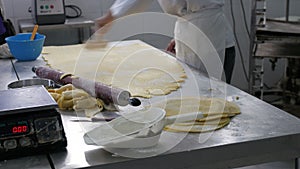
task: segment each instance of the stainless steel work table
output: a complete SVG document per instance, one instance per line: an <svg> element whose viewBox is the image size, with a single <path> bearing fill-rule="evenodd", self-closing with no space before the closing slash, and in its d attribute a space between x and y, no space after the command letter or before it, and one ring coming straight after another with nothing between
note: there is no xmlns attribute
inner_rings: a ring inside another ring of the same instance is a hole
<svg viewBox="0 0 300 169"><path fill-rule="evenodd" d="M76 122L76 115L72 112L62 112L63 122L68 141L68 145L65 151L50 154L52 162L56 168L103 168L107 169L114 168L145 168L164 168L176 168L180 169L185 168L201 168L205 169L220 168L230 168L284 160L293 160L300 156L300 119L293 116L262 101L232 86L227 85L227 100L233 101L239 105L242 113L233 118L229 125L212 133L208 133L204 136L212 135L204 142L199 142L199 134L189 134L177 145L165 153L151 157L137 159L120 157L106 151L102 147L87 145L85 144L82 137L84 133L82 123ZM208 78L200 74L195 73L197 81L200 86L200 91L201 95L210 96L211 90L214 90L214 96L218 98L218 92L221 96L224 92L220 86L224 83L218 81L216 86L210 87ZM40 57L38 60L31 62L19 62L13 61L15 67L21 79L33 77L35 75L31 71L31 67L45 64ZM1 74L7 76L14 76L12 69L4 69L1 65ZM172 133L174 139L184 133ZM143 150L127 150L143 152L151 151L151 149ZM0 85L6 85L2 81ZM187 84L183 84L184 89Z"/></svg>

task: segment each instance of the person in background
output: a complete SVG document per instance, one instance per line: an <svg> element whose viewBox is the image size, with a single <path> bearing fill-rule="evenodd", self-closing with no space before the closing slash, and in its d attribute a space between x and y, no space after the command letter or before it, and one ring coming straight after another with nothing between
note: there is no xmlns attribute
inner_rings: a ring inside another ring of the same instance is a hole
<svg viewBox="0 0 300 169"><path fill-rule="evenodd" d="M2 1L0 1L0 58L11 58L12 56L12 55L7 44L5 40L6 37L10 36L15 35L15 30L10 20L5 20L4 13L3 15L3 10ZM10 29L7 29L8 28Z"/></svg>
<svg viewBox="0 0 300 169"><path fill-rule="evenodd" d="M5 23L4 22L5 20L3 14L2 2L0 0L0 45L4 44L5 42L5 35L7 31L5 27Z"/></svg>
<svg viewBox="0 0 300 169"><path fill-rule="evenodd" d="M3 10L2 1L0 1L0 11L1 15L0 20L0 35L3 35L6 31L6 29L4 25L4 18L2 10L3 12L2 8Z"/></svg>
<svg viewBox="0 0 300 169"><path fill-rule="evenodd" d="M186 29L190 26L191 23L199 28L210 40L218 53L223 65L227 83L230 83L235 62L235 50L234 46L235 44L232 31L226 20L223 10L224 0L158 0L159 4L166 13L178 16L184 19L178 19L175 26L174 32L175 36L179 36L187 39L192 37ZM116 0L107 13L101 17L96 19L95 22L97 29L101 28L116 19L127 15L145 11L152 2L152 0ZM178 59L183 61L187 64L201 71L205 71L205 68L199 57L188 47L183 43L175 38L168 44L167 51L174 53ZM192 41L198 43L205 42L203 39L195 39Z"/></svg>
<svg viewBox="0 0 300 169"><path fill-rule="evenodd" d="M3 22L3 18L1 16L0 18L0 35L3 35L6 31L6 29Z"/></svg>

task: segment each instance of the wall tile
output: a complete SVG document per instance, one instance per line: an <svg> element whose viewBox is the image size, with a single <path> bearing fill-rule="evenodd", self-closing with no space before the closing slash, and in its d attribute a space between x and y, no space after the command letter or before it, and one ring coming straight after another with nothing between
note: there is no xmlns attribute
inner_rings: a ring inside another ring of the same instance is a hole
<svg viewBox="0 0 300 169"><path fill-rule="evenodd" d="M14 17L17 18L26 18L31 17L31 13L28 12L28 9L31 5L31 0L12 0L13 2L13 7Z"/></svg>
<svg viewBox="0 0 300 169"><path fill-rule="evenodd" d="M82 11L82 15L86 17L90 18L90 14L93 14L98 13L99 17L101 14L101 7L102 1L100 0L70 0L66 0L65 3L67 5L75 5L79 7Z"/></svg>
<svg viewBox="0 0 300 169"><path fill-rule="evenodd" d="M12 0L2 0L2 4L4 9L4 14L6 18L14 18L13 2Z"/></svg>

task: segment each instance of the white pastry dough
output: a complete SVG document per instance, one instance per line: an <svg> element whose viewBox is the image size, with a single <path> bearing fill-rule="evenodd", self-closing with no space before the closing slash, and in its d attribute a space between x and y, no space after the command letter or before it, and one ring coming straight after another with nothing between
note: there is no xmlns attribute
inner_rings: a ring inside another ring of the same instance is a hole
<svg viewBox="0 0 300 169"><path fill-rule="evenodd" d="M186 77L186 75L183 68L177 60L171 56L155 48L141 42L137 43L120 42L120 43L109 44L104 48L85 48L84 45L56 46L48 47L44 47L44 59L46 60L50 67L85 78L92 80L99 81L112 86L127 90L134 96L149 98L155 95L164 95L176 90L180 87L180 83L184 81Z"/></svg>
<svg viewBox="0 0 300 169"><path fill-rule="evenodd" d="M237 115L235 114L240 114L240 110L238 106L236 104L232 103L220 98L208 98L204 97L200 98L194 97L184 97L180 98L175 98L162 101L158 103L155 103L151 106L162 108L166 110L166 115L169 116L176 115L180 113L187 113L199 111L204 113L205 118L214 118L229 117Z"/></svg>
<svg viewBox="0 0 300 169"><path fill-rule="evenodd" d="M191 121L180 123L176 123L171 125L167 125L164 130L175 132L207 132L216 130L221 128L225 126L230 123L232 117L240 113L239 107L235 104L219 98L209 98L201 97L203 98L191 97L183 97L181 98L175 98L162 101L158 103L155 103L151 106L162 108L166 111L166 116L171 116L180 114L185 113L197 112L198 111L203 113L204 117L200 119L196 119L195 121Z"/></svg>

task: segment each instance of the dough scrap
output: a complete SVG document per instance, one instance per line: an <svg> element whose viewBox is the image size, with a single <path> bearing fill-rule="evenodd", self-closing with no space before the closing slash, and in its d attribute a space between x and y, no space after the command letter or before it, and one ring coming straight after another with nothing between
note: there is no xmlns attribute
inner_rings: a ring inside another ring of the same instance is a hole
<svg viewBox="0 0 300 169"><path fill-rule="evenodd" d="M127 42L110 43L104 48L85 48L83 44L79 45L59 46L50 46L44 47L43 56L44 59L50 67L65 72L73 74L79 77L83 77L92 80L98 81L108 85L121 88L130 92L132 96L137 97L150 98L157 95L165 95L180 88L180 83L184 82L185 78L187 77L181 64L173 57L151 46L141 42L128 43Z"/></svg>
<svg viewBox="0 0 300 169"><path fill-rule="evenodd" d="M72 84L68 84L56 89L48 89L48 91L58 104L59 109L64 110L74 110L78 113L79 112L84 112L86 116L91 118L92 117L101 112L104 108L105 107L103 101L97 98L97 99L91 96L86 92L83 90L75 88Z"/></svg>

